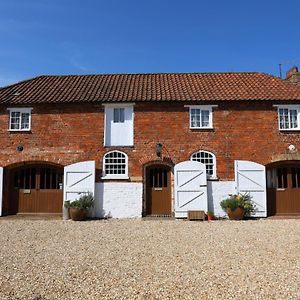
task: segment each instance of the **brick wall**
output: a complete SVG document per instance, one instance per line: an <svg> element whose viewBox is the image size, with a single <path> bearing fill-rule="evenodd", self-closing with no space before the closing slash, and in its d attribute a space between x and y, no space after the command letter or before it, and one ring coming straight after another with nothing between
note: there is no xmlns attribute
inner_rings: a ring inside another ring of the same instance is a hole
<svg viewBox="0 0 300 300"><path fill-rule="evenodd" d="M213 109L213 130L189 130L189 109L184 107L184 103L147 103L141 104L137 103L134 108L135 113L134 124L134 147L117 147L115 148L127 153L129 158L129 176L139 178L143 175L142 165L157 158L155 152L155 145L158 141L163 144L163 158L174 163L174 164L184 160L188 160L193 152L200 149L211 151L216 155L217 163L217 175L222 180L234 180L234 160L238 159L255 161L262 164L270 163L274 157L287 154L287 148L290 143L300 147L300 133L278 132L277 109L273 107L271 102L267 103L223 102ZM47 161L66 165L80 161L95 160L98 171L98 179L101 171L103 154L115 147L103 148L103 128L104 124L103 115L103 105L81 104L60 104L58 105L39 105L33 106L32 117L32 131L28 133L14 133L8 132L8 111L3 107L0 112L0 135L1 147L0 166L6 166L25 161ZM16 148L21 143L25 149L21 152L17 152Z"/></svg>

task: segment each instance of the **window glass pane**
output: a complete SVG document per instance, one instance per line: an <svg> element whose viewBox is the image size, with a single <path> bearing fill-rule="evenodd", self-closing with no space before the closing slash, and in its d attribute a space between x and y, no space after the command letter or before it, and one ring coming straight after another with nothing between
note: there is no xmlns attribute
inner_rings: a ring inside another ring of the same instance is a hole
<svg viewBox="0 0 300 300"><path fill-rule="evenodd" d="M113 119L114 123L118 123L120 119L120 112L118 108L114 108L113 112L114 110L114 121Z"/></svg>
<svg viewBox="0 0 300 300"><path fill-rule="evenodd" d="M214 159L213 155L207 152L203 151L199 151L199 152L194 153L191 158L192 161L197 161L202 163L205 164L206 168L206 172L209 178L210 177L214 176Z"/></svg>
<svg viewBox="0 0 300 300"><path fill-rule="evenodd" d="M10 125L10 129L20 129L20 112L11 112Z"/></svg>
<svg viewBox="0 0 300 300"><path fill-rule="evenodd" d="M120 110L120 123L124 123L125 119L125 109L123 108L118 109Z"/></svg>
<svg viewBox="0 0 300 300"><path fill-rule="evenodd" d="M282 129L291 129L298 128L298 113L297 109L280 108L279 111L279 128Z"/></svg>
<svg viewBox="0 0 300 300"><path fill-rule="evenodd" d="M277 188L287 188L287 168L278 168L277 171Z"/></svg>
<svg viewBox="0 0 300 300"><path fill-rule="evenodd" d="M29 129L29 113L22 113L21 116L21 129Z"/></svg>
<svg viewBox="0 0 300 300"><path fill-rule="evenodd" d="M31 170L31 189L35 189L36 185L36 170L37 169L33 168Z"/></svg>
<svg viewBox="0 0 300 300"><path fill-rule="evenodd" d="M114 108L114 118L113 122L116 123L124 123L125 119L125 108Z"/></svg>
<svg viewBox="0 0 300 300"><path fill-rule="evenodd" d="M40 189L45 189L45 170L46 169L42 168L40 170Z"/></svg>
<svg viewBox="0 0 300 300"><path fill-rule="evenodd" d="M201 126L204 127L209 127L209 111L207 110L202 110L201 113Z"/></svg>
<svg viewBox="0 0 300 300"><path fill-rule="evenodd" d="M108 175L112 174L117 175L126 175L126 159L125 154L116 151L112 151L114 152L107 153L104 158L104 175Z"/></svg>
<svg viewBox="0 0 300 300"><path fill-rule="evenodd" d="M298 127L297 118L297 110L293 109L289 111L290 113L290 128L296 128Z"/></svg>
<svg viewBox="0 0 300 300"><path fill-rule="evenodd" d="M190 114L191 123L190 126L193 127L202 127L199 125L201 125L200 121L201 119L201 110L199 109L191 109Z"/></svg>

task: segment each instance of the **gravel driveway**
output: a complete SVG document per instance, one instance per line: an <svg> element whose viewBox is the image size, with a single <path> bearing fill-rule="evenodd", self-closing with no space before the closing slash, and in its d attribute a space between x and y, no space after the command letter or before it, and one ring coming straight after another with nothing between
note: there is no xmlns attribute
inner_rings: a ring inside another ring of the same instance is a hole
<svg viewBox="0 0 300 300"><path fill-rule="evenodd" d="M0 224L0 299L160 299L300 299L300 220L219 221L211 222L166 221L118 220L78 222L54 220L14 220L2 218Z"/></svg>

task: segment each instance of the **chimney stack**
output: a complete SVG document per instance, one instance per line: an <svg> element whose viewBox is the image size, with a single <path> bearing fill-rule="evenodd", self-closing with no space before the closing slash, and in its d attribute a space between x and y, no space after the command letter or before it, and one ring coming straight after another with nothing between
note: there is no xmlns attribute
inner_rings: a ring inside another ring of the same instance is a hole
<svg viewBox="0 0 300 300"><path fill-rule="evenodd" d="M300 85L300 74L298 70L298 68L299 67L295 66L290 69L290 70L286 72L286 77L285 79L293 83Z"/></svg>

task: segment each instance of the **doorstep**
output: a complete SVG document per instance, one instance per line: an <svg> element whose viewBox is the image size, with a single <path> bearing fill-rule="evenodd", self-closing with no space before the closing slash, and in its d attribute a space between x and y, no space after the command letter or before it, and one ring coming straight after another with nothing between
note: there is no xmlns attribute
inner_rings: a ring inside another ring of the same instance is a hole
<svg viewBox="0 0 300 300"><path fill-rule="evenodd" d="M46 214L40 213L36 214L27 213L23 214L9 215L0 217L0 220L40 220L62 220L62 214Z"/></svg>
<svg viewBox="0 0 300 300"><path fill-rule="evenodd" d="M149 215L145 216L141 219L146 221L149 220L175 220L175 217L174 217L170 215Z"/></svg>
<svg viewBox="0 0 300 300"><path fill-rule="evenodd" d="M275 215L267 217L267 219L274 220L272 219L276 220L289 219L300 219L300 214L289 214L285 215L279 214L281 215Z"/></svg>

